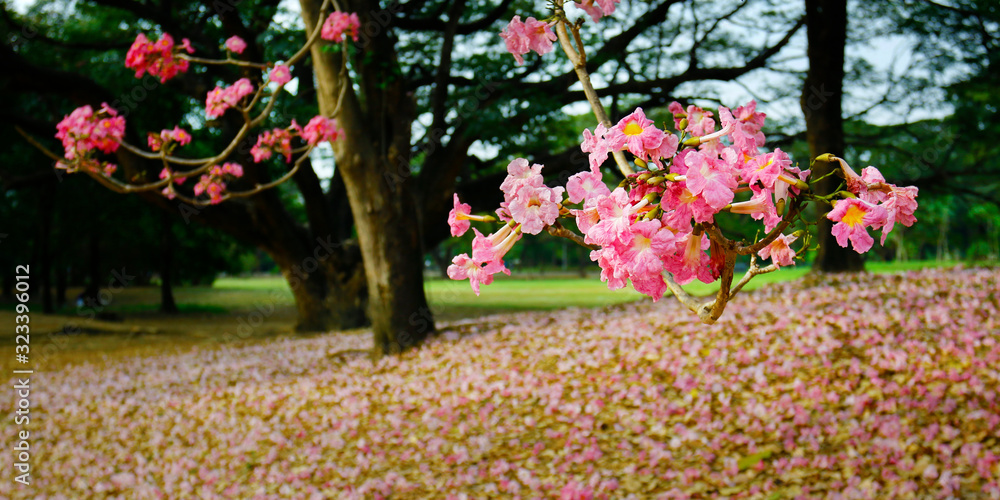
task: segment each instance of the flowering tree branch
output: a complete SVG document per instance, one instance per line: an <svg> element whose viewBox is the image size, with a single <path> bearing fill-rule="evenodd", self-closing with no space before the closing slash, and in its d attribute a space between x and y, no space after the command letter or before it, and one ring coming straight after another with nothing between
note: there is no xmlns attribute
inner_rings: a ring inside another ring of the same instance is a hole
<svg viewBox="0 0 1000 500"><path fill-rule="evenodd" d="M848 188L828 197L818 197L810 192L811 170L800 170L782 150L763 152L765 115L756 111L756 101L732 110L721 106L716 114L698 107L670 103L676 133L658 128L640 108L611 125L589 78L587 57L579 32L581 21L571 22L565 13L563 0L554 0L551 22L515 16L501 36L519 64L530 50L542 55L552 50L556 39L572 64L598 122L593 132L584 129L581 151L589 154L590 170L572 175L564 187L546 187L539 166L519 157L510 163L501 189L505 197L496 213L506 224L486 237L477 231L471 256L457 255L447 273L454 279L469 279L477 295L481 284L489 284L497 272L509 273L501 260L521 235L546 231L592 249L591 256L602 268L601 278L612 290L631 284L636 290L658 300L668 289L706 325L719 320L730 300L754 277L789 265L809 247L805 239L798 252L790 247L803 233L786 233L801 218L804 205L811 200L840 198L826 217L838 223L832 228L839 244L865 253L874 243L866 229L882 230L883 241L896 221L908 226L915 222L916 188L890 185L873 166L857 174L841 159L825 154L817 160L839 163ZM752 244L727 238L715 220L722 212L748 216L763 223L766 235ZM488 222L487 216L474 216L457 197L448 221L455 237L469 229L471 221ZM586 0L574 3L596 22L614 11L618 0ZM685 291L682 285L695 279L708 283L719 282L719 289L712 299L702 300ZM601 167L611 155L626 178L612 191L604 182ZM733 287L737 257L749 254L752 266ZM573 217L583 236L565 228L557 220L561 217ZM642 171L635 173L624 159L626 151ZM758 257L772 260L768 267L757 266Z"/></svg>

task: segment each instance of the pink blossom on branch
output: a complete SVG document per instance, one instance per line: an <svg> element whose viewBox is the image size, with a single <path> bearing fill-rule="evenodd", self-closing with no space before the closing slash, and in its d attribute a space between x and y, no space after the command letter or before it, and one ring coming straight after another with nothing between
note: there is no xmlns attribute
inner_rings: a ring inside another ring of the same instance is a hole
<svg viewBox="0 0 1000 500"><path fill-rule="evenodd" d="M685 157L684 162L687 167L687 186L693 195L701 195L710 206L717 210L732 202L737 184L733 169L723 160L707 156L701 152L692 152Z"/></svg>
<svg viewBox="0 0 1000 500"><path fill-rule="evenodd" d="M181 45L175 47L174 40L169 34L165 33L155 43L150 41L144 34L140 33L126 54L125 66L136 71L135 75L138 79L146 72L160 79L161 83L165 82L177 74L188 70L190 63L186 60L176 56L182 50L190 53L194 52L188 39L184 39Z"/></svg>
<svg viewBox="0 0 1000 500"><path fill-rule="evenodd" d="M192 141L192 136L186 131L177 126L173 129L163 129L158 135L152 132L148 133L148 145L152 151L159 151L165 145L169 143L175 143L181 146L186 145Z"/></svg>
<svg viewBox="0 0 1000 500"><path fill-rule="evenodd" d="M543 185L536 187L525 186L519 189L516 195L508 204L508 208L514 221L520 224L523 232L527 234L538 234L547 226L553 224L559 216L559 210L564 188L560 187L552 188Z"/></svg>
<svg viewBox="0 0 1000 500"><path fill-rule="evenodd" d="M284 156L287 163L291 162L292 154L292 148L291 144L292 132L287 129L276 128L262 133L251 150L254 161L258 163L268 159L276 152Z"/></svg>
<svg viewBox="0 0 1000 500"><path fill-rule="evenodd" d="M360 27L360 21L357 13L351 13L349 14L337 11L330 14L325 21L321 29L321 38L338 43L343 41L345 33L349 35L353 41L357 41Z"/></svg>
<svg viewBox="0 0 1000 500"><path fill-rule="evenodd" d="M238 36L233 36L225 41L225 48L230 51L237 54L242 54L247 46L246 42Z"/></svg>
<svg viewBox="0 0 1000 500"><path fill-rule="evenodd" d="M519 66L525 61L522 56L532 50L541 56L553 50L553 43L557 38L555 34L551 29L551 25L530 16L525 22L521 21L520 16L515 15L504 31L499 34L504 39L507 51L513 55Z"/></svg>
<svg viewBox="0 0 1000 500"><path fill-rule="evenodd" d="M449 212L448 221L450 228L451 236L456 237L463 235L470 228L471 224L468 217L463 217L471 214L471 205L460 202L457 192L453 197L453 209Z"/></svg>
<svg viewBox="0 0 1000 500"><path fill-rule="evenodd" d="M795 252L790 246L797 238L798 236L782 234L777 237L773 242L758 251L758 255L764 259L770 258L773 264L778 267L794 265Z"/></svg>
<svg viewBox="0 0 1000 500"><path fill-rule="evenodd" d="M231 107L237 106L241 99L254 92L253 84L246 78L242 78L224 89L218 86L208 93L206 100L206 116L211 119L221 116Z"/></svg>
<svg viewBox="0 0 1000 500"><path fill-rule="evenodd" d="M269 81L278 85L283 85L291 81L292 77L290 68L286 65L282 64L277 64L270 72L268 77Z"/></svg>
<svg viewBox="0 0 1000 500"><path fill-rule="evenodd" d="M575 5L586 12L591 17L594 22L598 22L603 16L609 16L615 11L616 5L621 0L584 0L580 1L575 1Z"/></svg>
<svg viewBox="0 0 1000 500"><path fill-rule="evenodd" d="M507 169L508 175L499 187L504 194L505 202L509 204L518 194L521 189L539 187L543 185L543 179L541 175L542 165L538 164L534 164L530 166L527 160L523 158L517 158L509 163Z"/></svg>
<svg viewBox="0 0 1000 500"><path fill-rule="evenodd" d="M836 202L832 211L825 216L830 220L836 222L831 231L840 246L847 247L849 241L858 253L868 252L874 242L873 238L867 233L867 228L876 225L880 227L886 223L886 213L885 209L858 199L842 199Z"/></svg>
<svg viewBox="0 0 1000 500"><path fill-rule="evenodd" d="M335 141L343 134L343 130L339 127L336 119L320 116L316 116L309 121L302 131L301 136L309 145L315 145L321 142L327 141L331 143Z"/></svg>
<svg viewBox="0 0 1000 500"><path fill-rule="evenodd" d="M82 169L108 176L112 175L117 169L116 165L94 159L95 152L112 153L118 149L125 132L125 120L104 103L99 111L95 113L89 104L76 109L57 124L57 133L55 137L61 140L64 148L64 158L69 161L58 161L55 167L72 173Z"/></svg>
<svg viewBox="0 0 1000 500"><path fill-rule="evenodd" d="M592 170L576 173L568 179L566 189L570 203L578 203L582 201L588 200L596 196L604 196L609 195L611 191L604 183L603 176L599 170L595 169L590 169Z"/></svg>

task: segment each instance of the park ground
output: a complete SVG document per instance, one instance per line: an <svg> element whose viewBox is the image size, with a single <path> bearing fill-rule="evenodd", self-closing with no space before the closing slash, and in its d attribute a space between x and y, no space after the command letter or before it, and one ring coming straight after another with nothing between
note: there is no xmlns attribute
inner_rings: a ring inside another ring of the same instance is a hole
<svg viewBox="0 0 1000 500"><path fill-rule="evenodd" d="M427 290L444 332L422 348L373 362L365 354L372 336L365 330L305 336L291 334L290 294L273 278L220 280L213 288L178 289L184 315L167 319L151 311L155 289L124 290L108 306L124 317L116 332L50 336L36 330L40 346L57 345L32 380L35 483L28 490L8 481L0 485L2 498L429 498L453 491L451 498L996 498L1000 493L1000 276L996 267L902 270L898 265L862 275L809 279L800 268L765 276L756 289L736 297L719 323L706 327L669 297L655 304L629 293L609 292L595 279L500 280L476 298L464 283L430 282ZM40 330L74 320L95 333L108 326L70 316L32 318ZM256 312L267 317L245 341L225 336ZM8 418L0 426L4 442L13 442L17 429ZM3 454L0 467L11 470L11 454Z"/></svg>

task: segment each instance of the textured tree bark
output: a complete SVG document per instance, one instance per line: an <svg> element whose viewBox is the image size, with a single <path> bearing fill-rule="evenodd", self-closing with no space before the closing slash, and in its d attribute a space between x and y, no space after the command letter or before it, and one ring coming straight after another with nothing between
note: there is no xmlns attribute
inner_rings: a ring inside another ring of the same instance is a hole
<svg viewBox="0 0 1000 500"><path fill-rule="evenodd" d="M164 211L161 215L161 258L160 269L161 287L160 285L161 297L160 312L167 314L176 314L179 312L173 295L172 282L174 262L175 242L173 231L172 216L168 213Z"/></svg>
<svg viewBox="0 0 1000 500"><path fill-rule="evenodd" d="M842 109L844 66L844 53L846 41L847 15L846 0L806 0L806 7L809 68L802 92L800 103L806 119L806 134L811 158L827 152L842 157L844 149L844 139ZM831 233L832 222L824 217L818 223L818 238L820 247L813 265L814 270L824 272L856 272L864 270L864 262L861 256L850 248L840 247ZM843 180L839 177L831 175L814 186L818 194L825 195L834 191ZM817 161L813 166L813 177L821 177L832 171L837 164ZM820 213L825 213L832 208L829 204L817 204Z"/></svg>
<svg viewBox="0 0 1000 500"><path fill-rule="evenodd" d="M365 30L364 43L358 44L358 50L379 54L369 65L361 64L356 69L360 76L358 84L364 98L363 107L347 74L341 74L343 56L336 48L323 50L328 44L322 41L311 47L320 110L324 115L336 117L345 132L344 137L333 144L337 167L341 174L355 222L368 285L369 311L375 338L374 357L397 352L417 345L435 329L423 288L422 255L419 218L412 188L413 180L409 172L410 129L414 116L413 100L404 89L402 78L393 72L398 69L391 40L387 36L387 25L378 18L380 8L377 2L353 2L345 9L358 12L364 28L379 26L379 30ZM320 21L319 0L301 0L303 20L308 31Z"/></svg>

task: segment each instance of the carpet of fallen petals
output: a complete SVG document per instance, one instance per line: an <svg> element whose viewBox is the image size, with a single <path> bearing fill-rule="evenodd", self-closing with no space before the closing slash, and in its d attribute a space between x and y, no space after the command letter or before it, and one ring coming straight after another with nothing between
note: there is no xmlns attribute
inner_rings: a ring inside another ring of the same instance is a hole
<svg viewBox="0 0 1000 500"><path fill-rule="evenodd" d="M8 479L0 484L0 497L9 498L658 498L1000 498L1000 271L985 269L954 269L838 278L813 287L802 282L772 285L735 299L718 325L704 326L672 300L595 309L494 316L448 326L446 333L421 349L372 363L362 351L372 342L366 335L333 335L220 350L121 359L37 374L32 382L33 485L27 489ZM3 443L14 443L13 418L0 423ZM12 471L10 446L0 459L3 470Z"/></svg>

